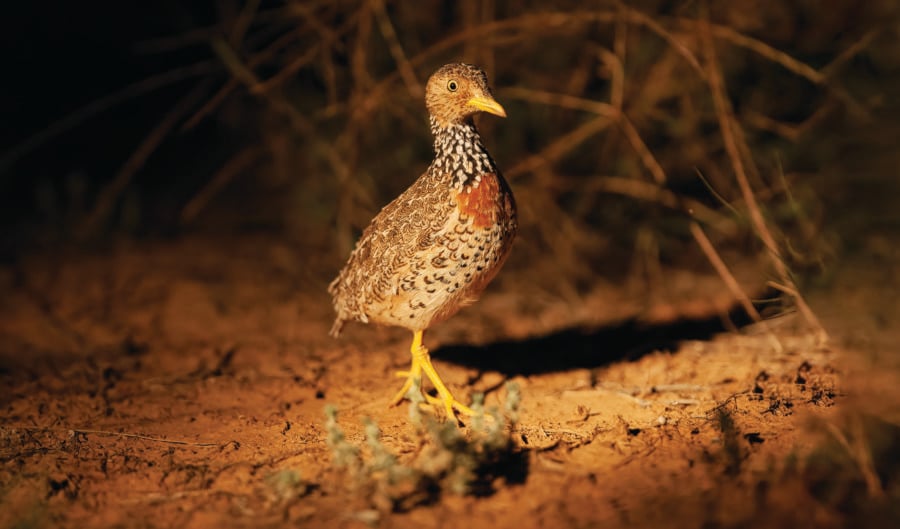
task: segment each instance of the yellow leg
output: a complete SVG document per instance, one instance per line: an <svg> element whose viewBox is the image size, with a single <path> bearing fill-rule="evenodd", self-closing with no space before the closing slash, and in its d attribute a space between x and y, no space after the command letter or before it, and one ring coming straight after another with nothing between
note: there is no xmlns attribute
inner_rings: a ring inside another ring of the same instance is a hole
<svg viewBox="0 0 900 529"><path fill-rule="evenodd" d="M393 406L397 405L404 400L413 384L413 381L418 379L421 383L421 375L422 371L421 367L416 360L415 354L413 354L410 370L407 372L396 372L396 375L402 377L407 377L403 385L397 394L392 398L391 405Z"/></svg>
<svg viewBox="0 0 900 529"><path fill-rule="evenodd" d="M409 372L399 372L398 374L407 378L401 389L392 400L392 404L396 405L404 399L414 380L420 379L423 372L437 390L439 397L435 398L425 394L426 399L433 405L443 405L448 417L455 416L454 409L461 413L472 416L475 412L454 398L437 373L431 362L429 352L422 344L423 331L414 331L413 341L410 349L411 353L411 366Z"/></svg>

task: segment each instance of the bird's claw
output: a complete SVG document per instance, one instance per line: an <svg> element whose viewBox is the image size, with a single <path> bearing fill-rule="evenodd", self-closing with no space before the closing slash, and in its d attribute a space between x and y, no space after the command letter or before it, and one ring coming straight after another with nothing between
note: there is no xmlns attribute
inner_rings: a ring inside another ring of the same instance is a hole
<svg viewBox="0 0 900 529"><path fill-rule="evenodd" d="M434 396L420 390L421 395L430 406L434 409L443 409L446 413L448 418L453 417L458 413L468 416L473 416L476 412L469 407L458 401L450 394L439 396ZM414 377L410 377L408 372L397 371L397 376L406 376L407 380L401 388L391 400L390 406L398 405L403 401L408 399L408 394L414 383Z"/></svg>

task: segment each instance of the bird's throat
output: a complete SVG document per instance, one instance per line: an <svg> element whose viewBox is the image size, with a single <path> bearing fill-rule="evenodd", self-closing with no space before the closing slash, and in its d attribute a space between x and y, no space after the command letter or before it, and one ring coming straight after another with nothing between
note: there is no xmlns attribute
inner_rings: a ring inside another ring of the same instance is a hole
<svg viewBox="0 0 900 529"><path fill-rule="evenodd" d="M431 126L434 137L434 145L435 157L430 169L434 175L443 179L447 179L455 191L460 192L466 187L479 185L482 175L496 173L495 164L483 144L480 136L473 122L469 119L462 122L445 125L439 125L433 118Z"/></svg>

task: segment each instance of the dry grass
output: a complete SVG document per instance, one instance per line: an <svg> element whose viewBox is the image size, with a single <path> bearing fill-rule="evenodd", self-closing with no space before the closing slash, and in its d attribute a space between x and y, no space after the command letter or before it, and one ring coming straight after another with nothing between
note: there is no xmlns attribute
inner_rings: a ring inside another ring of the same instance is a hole
<svg viewBox="0 0 900 529"><path fill-rule="evenodd" d="M821 261L820 220L800 213L811 205L796 203L790 187L803 184L780 164L815 127L843 115L868 120L870 109L845 88L840 74L887 32L890 6L875 3L864 9L841 5L837 12L854 16L857 26L843 28L844 40L834 44L835 13L765 1L752 14L731 6L689 2L664 8L651 1L631 5L610 1L588 10L574 3L551 9L522 0L499 5L492 1L459 5L443 13L435 1L425 6L370 0L359 3L290 1L274 7L262 1L220 2L218 24L142 43L140 53L170 53L208 46L211 60L177 68L94 103L7 152L0 164L4 168L54 135L127 98L194 76L198 81L124 161L118 173L100 189L73 234L83 240L105 233L134 178L173 131L190 131L211 120L243 137L244 147L223 160L171 221L189 227L222 214L216 199L236 188L265 216L310 243L344 256L375 211L416 177L428 159L429 143L421 102L423 82L434 68L448 60L476 61L487 69L501 99L511 108L509 121L482 123L495 156L514 186L521 205L523 232L514 263L532 263L552 251L559 276L590 282L599 261L644 262L647 269L657 269L660 263L685 265L685 243L693 236L706 256L732 290L737 287L713 249L768 253L775 278L769 286L788 296L825 341L826 334L801 296L791 268ZM805 56L827 57L817 66L766 40L767 24L789 28L773 34L782 43L804 36L819 46ZM753 316L750 293L734 292ZM758 165L774 149L781 153L774 164ZM800 17L810 18L810 29L798 26ZM740 81L756 77L755 86Z"/></svg>
<svg viewBox="0 0 900 529"><path fill-rule="evenodd" d="M188 123L246 101L244 94L261 102L270 119L260 120L265 143L282 136L303 150L303 158L278 156L276 145L268 145L275 173L294 175L296 186L310 191L306 181L328 174L331 183L311 189L335 205L332 219L316 219L329 227L343 254L376 209L413 179L427 158L427 137L420 102L423 80L442 61L456 59L478 62L486 66L501 98L515 106L509 122L483 124L495 141L494 151L523 200L525 231L523 254L537 254L547 247L578 257L580 240L591 240L604 231L617 230L625 243L639 232L599 206L611 202L609 176L634 180L633 184L611 188L639 202L628 205L632 215L660 219L659 205L687 229L692 216L704 223L713 223L742 241L726 216L712 212L717 202L707 192L683 192L696 186L698 170L739 217L730 221L741 226L745 215L773 261L782 290L796 293L778 237L767 229L766 210L786 198L790 184L775 170L769 176L756 166L753 138L785 121L766 106L745 106L748 120L735 114L718 54L728 55L728 76L746 75L738 65L751 54L769 62L755 66L756 72L783 82L812 83L821 104L806 109L809 119L845 107L858 116L865 114L836 78L840 66L866 50L880 29L866 28L849 47L835 51L834 61L819 69L725 23L737 15L725 9L706 14L688 7L655 13L650 3L643 10L614 3L592 10L562 8L549 12L521 1L501 8L489 1L441 20L404 5L372 1L352 6L327 3L291 3L269 11L251 3L205 34L230 76ZM200 214L193 200L187 219ZM656 185L655 193L632 191ZM570 175L574 185L565 186L563 175ZM556 228L571 226L563 238ZM767 196L765 206L753 198Z"/></svg>

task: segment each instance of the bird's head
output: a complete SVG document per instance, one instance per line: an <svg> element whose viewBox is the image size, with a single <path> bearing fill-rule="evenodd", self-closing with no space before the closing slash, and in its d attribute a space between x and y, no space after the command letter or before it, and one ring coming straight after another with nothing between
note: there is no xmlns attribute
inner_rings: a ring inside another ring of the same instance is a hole
<svg viewBox="0 0 900 529"><path fill-rule="evenodd" d="M506 113L502 106L494 99L488 86L486 74L476 66L460 63L444 65L429 78L426 88L426 106L430 114L436 121L442 127L462 122L475 113L481 111L504 117Z"/></svg>

